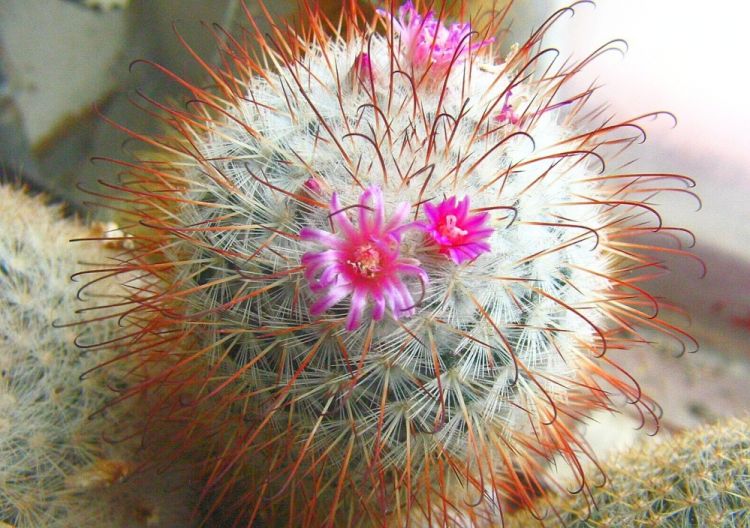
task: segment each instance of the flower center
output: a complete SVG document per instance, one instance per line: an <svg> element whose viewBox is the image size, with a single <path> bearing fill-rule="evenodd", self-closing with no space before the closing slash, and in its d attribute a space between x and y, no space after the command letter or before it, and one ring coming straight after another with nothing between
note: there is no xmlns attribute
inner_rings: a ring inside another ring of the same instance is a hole
<svg viewBox="0 0 750 528"><path fill-rule="evenodd" d="M468 235L468 231L462 229L457 226L457 217L454 215L446 215L444 224L440 226L439 231L441 235L447 238L452 241L454 241L460 237Z"/></svg>
<svg viewBox="0 0 750 528"><path fill-rule="evenodd" d="M381 256L380 251L371 244L367 243L355 249L352 255L352 259L346 262L352 269L356 273L362 277L367 278L373 278L382 269L380 265L381 261Z"/></svg>

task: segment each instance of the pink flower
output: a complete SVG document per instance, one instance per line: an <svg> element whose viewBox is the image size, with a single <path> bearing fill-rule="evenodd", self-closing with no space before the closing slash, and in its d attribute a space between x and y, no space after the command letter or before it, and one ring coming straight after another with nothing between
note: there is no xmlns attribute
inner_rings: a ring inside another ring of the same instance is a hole
<svg viewBox="0 0 750 528"><path fill-rule="evenodd" d="M493 42L492 38L477 42L472 42L471 27L469 23L454 23L447 27L430 11L424 17L417 12L412 1L408 0L398 10L398 18L384 10L378 8L377 13L383 16L389 16L395 28L399 33L404 54L413 65L420 67L425 67L432 64L440 68L448 67L455 56L456 64L464 61L469 51L475 51Z"/></svg>
<svg viewBox="0 0 750 528"><path fill-rule="evenodd" d="M499 114L495 118L498 122L503 123L507 122L514 125L519 124L520 118L516 113L509 101L512 94L512 91L507 91L504 104Z"/></svg>
<svg viewBox="0 0 750 528"><path fill-rule="evenodd" d="M306 180L303 185L310 192L314 194L318 195L322 193L322 188L319 182L315 179L311 177Z"/></svg>
<svg viewBox="0 0 750 528"><path fill-rule="evenodd" d="M375 79L374 77L371 60L369 54L363 52L356 56L353 64L352 71L359 82L368 84Z"/></svg>
<svg viewBox="0 0 750 528"><path fill-rule="evenodd" d="M485 240L493 233L493 229L486 226L490 216L487 212L474 215L469 214L469 197L464 197L458 204L456 196L452 196L435 206L430 203L425 203L425 212L429 221L419 223L419 227L431 235L432 239L439 247L440 253L445 254L457 264L474 259L484 252L490 251L490 246Z"/></svg>
<svg viewBox="0 0 750 528"><path fill-rule="evenodd" d="M350 332L359 326L363 313L369 302L373 302L372 315L373 320L382 320L386 306L394 318L413 315L415 303L411 294L402 280L401 275L417 276L424 284L429 281L418 260L400 256L401 234L408 229L416 227L414 223L405 223L410 209L409 203L400 203L390 218L386 220L382 192L377 186L371 186L361 195L358 206L358 221L356 226L352 224L335 193L330 200L331 219L338 233L311 228L303 228L300 232L301 240L314 242L327 248L321 251L304 253L301 263L306 267L305 276L312 291L323 293L310 308L311 315L319 315L351 295L351 303L345 327Z"/></svg>

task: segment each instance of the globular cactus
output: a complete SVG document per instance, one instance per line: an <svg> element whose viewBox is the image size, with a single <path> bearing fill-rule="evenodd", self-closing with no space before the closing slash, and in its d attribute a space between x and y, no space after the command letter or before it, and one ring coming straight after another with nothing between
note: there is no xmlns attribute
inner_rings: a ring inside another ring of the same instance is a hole
<svg viewBox="0 0 750 528"><path fill-rule="evenodd" d="M79 350L75 341L97 343L113 339L117 325L114 319L95 320L82 329L64 324L76 320L75 312L85 306L75 298L81 284L71 283L71 276L80 270L81 263L102 264L113 250L107 250L94 243L71 245L68 240L92 236L92 229L72 220L63 220L60 207L47 207L43 200L8 186L0 186L0 297L0 525L17 528L190 527L194 496L185 473L174 468L164 476L165 485L143 486L147 474L153 482L154 473L138 473L137 468L147 460L136 442L113 442L127 437L128 426L140 418L133 400L106 413L116 424L94 417L115 395L111 389L124 388L124 372L119 369L92 370L111 357L106 349ZM100 304L110 302L114 292L110 283L109 290L94 286L90 291Z"/></svg>
<svg viewBox="0 0 750 528"><path fill-rule="evenodd" d="M730 528L750 525L750 418L733 419L681 433L667 439L655 446L650 443L643 443L625 452L613 455L603 462L609 480L605 486L591 488L591 494L563 495L555 497L550 503L547 526L572 528L629 527L692 528ZM519 514L509 519L508 528L538 525L538 521L525 514Z"/></svg>
<svg viewBox="0 0 750 528"><path fill-rule="evenodd" d="M555 51L542 45L546 29L571 9L556 13L524 43L501 59L494 40L506 11L493 14L482 27L451 23L411 2L365 19L351 2L338 24L325 20L309 5L302 6L306 29L301 34L277 25L265 36L247 11L250 30L242 36L260 50L217 31L222 66L205 66L214 88L201 88L155 65L189 92L186 106L153 102L170 133L154 137L130 133L155 151L121 163L123 184L113 185L113 207L132 230L134 249L104 275L138 273L143 285L121 302L118 316L128 325L118 345L150 370L129 391L153 396L151 416L184 424L176 443L208 449L203 466L214 505L241 522L273 526L448 526L498 522L505 505L528 506L546 483L546 461L558 454L588 486L577 457L591 455L574 430L590 409L614 407L620 393L648 419L656 419L654 407L612 357L645 339L640 330L655 329L686 343L690 337L659 318L659 304L641 285L662 270L657 248L638 239L645 234L677 241L682 231L664 226L652 203L659 192L689 188L693 181L679 175L634 173L615 161L623 149L644 139L643 124L658 113L618 122L587 104L593 90L563 96L565 85L582 67L618 43L602 47L580 63L558 62Z"/></svg>

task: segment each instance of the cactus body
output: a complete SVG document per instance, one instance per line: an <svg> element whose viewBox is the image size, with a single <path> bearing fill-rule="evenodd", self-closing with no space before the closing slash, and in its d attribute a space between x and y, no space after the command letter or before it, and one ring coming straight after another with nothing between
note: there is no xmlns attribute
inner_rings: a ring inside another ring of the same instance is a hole
<svg viewBox="0 0 750 528"><path fill-rule="evenodd" d="M605 486L593 488L590 495L559 496L550 501L548 527L587 528L613 527L617 526L679 528L697 527L726 528L750 525L750 421L745 418L732 420L681 433L663 441L657 446L642 444L611 457L604 462L609 481ZM538 525L536 520L522 514L510 519L509 528Z"/></svg>
<svg viewBox="0 0 750 528"><path fill-rule="evenodd" d="M71 283L71 276L80 270L81 263L102 264L111 252L94 243L70 245L69 239L92 236L91 230L78 222L62 219L60 208L48 207L43 200L7 186L0 186L0 296L0 522L17 528L190 527L191 492L183 471L166 471L163 486L144 487L145 476L135 470L145 459L132 442L113 442L126 436L127 427L139 418L133 405L121 405L107 413L111 421L90 418L114 397L113 389L123 389L124 375L120 369L90 371L111 357L106 349L80 350L75 343L100 343L115 337L116 320L108 319L87 324L83 329L64 324L74 322L76 312L85 306L75 298L82 283ZM100 304L112 301L101 287L93 287L87 292Z"/></svg>
<svg viewBox="0 0 750 528"><path fill-rule="evenodd" d="M614 124L585 108L590 92L562 98L559 89L583 64L558 64L542 45L543 28L504 59L496 56L494 37L501 15L482 28L447 23L407 2L395 12L381 11L365 22L356 11L344 15L340 32L328 37L326 23L308 6L307 34L291 34L277 26L268 36L250 32L262 49L258 58L234 38L222 42L223 68L208 68L215 89L199 88L177 78L193 100L187 108L159 106L172 133L156 138L137 137L161 152L136 164L120 162L128 174L124 187L135 248L119 269L127 274L138 268L146 285L132 295L121 315L131 324L123 350L137 353L152 370L131 392L158 392L152 414L187 424L180 439L209 449L204 467L210 493L240 519L305 526L459 525L498 520L505 502L529 505L544 476L544 460L560 453L585 483L576 457L589 455L573 428L589 409L613 406L610 393L622 393L649 418L654 408L609 356L641 339L636 325L643 323L686 341L682 332L657 318L658 303L638 286L661 264L632 239L646 232L673 235L646 201L659 192L691 185L688 179L675 175L627 173L612 162L621 149L641 139L643 117Z"/></svg>

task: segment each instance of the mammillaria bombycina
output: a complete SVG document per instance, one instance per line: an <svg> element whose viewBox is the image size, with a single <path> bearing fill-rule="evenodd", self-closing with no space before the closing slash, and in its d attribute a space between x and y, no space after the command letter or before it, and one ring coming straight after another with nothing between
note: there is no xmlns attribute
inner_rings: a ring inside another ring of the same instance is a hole
<svg viewBox="0 0 750 528"><path fill-rule="evenodd" d="M160 152L135 163L124 162L125 213L132 221L133 249L103 275L140 273L140 286L120 305L125 331L116 344L128 356L140 357L145 372L130 392L154 397L152 418L185 425L178 443L207 451L202 469L207 481L205 503L246 525L255 521L265 526L446 526L497 523L505 506L530 506L537 494L554 485L545 467L554 456L572 468L584 490L589 482L578 459L592 457L574 427L592 410L628 403L655 423L655 407L614 361L624 349L648 342L641 330L655 330L689 343L686 333L659 319L659 304L641 285L663 269L657 249L638 239L644 234L674 240L682 232L663 225L651 202L661 192L693 186L690 179L676 175L633 173L616 160L624 148L643 139L642 123L658 113L618 122L587 106L592 90L563 96L565 84L608 45L578 63L562 61L541 42L546 29L571 9L559 11L505 58L498 55L496 40L505 12L496 13L480 27L448 22L418 4L409 3L376 12L370 20L348 3L340 24L330 24L306 5L306 29L299 34L277 25L265 36L248 13L249 31L261 52L249 51L238 39L221 37L221 67L206 66L214 88L202 88L165 72L188 91L188 106L156 104L173 133L157 137L134 136Z"/></svg>

